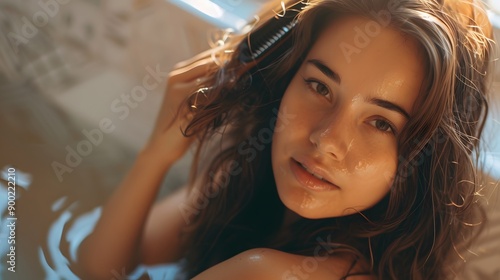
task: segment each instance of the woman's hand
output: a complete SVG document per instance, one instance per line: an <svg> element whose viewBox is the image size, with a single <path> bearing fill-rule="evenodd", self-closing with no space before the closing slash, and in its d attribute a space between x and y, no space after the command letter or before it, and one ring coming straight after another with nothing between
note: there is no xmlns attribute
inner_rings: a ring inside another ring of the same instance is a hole
<svg viewBox="0 0 500 280"><path fill-rule="evenodd" d="M209 74L213 73L217 68L211 57L205 56L195 61L183 62L176 65L177 69L173 70L169 75L167 87L155 126L149 141L141 153L144 154L160 163L172 164L184 155L187 150L192 143L195 137L185 137L182 132L187 126L193 114L183 105L187 98L203 84L207 79Z"/></svg>
<svg viewBox="0 0 500 280"><path fill-rule="evenodd" d="M79 271L84 279L111 279L112 271L126 269L127 273L132 271L142 262L154 263L168 260L175 261L179 259L181 247L179 238L181 230L185 223L180 211L173 211L185 198L185 191L179 191L177 195L167 198L164 203L153 209L152 218L148 218L165 174L173 163L183 155L192 142L194 137L187 138L183 136L181 129L187 126L189 118L189 110L181 111L177 116L177 110L183 103L217 68L208 51L188 61L178 64L175 70L170 73L167 87L152 135L126 176L103 208L101 216L93 231L81 244L78 253ZM155 246L161 238L168 238L165 246ZM166 215L168 219L163 219L164 224L158 224L159 218Z"/></svg>

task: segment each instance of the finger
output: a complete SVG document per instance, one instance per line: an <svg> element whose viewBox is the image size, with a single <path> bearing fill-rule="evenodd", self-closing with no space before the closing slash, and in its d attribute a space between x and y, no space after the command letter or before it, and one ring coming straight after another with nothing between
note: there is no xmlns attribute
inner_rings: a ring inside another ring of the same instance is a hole
<svg viewBox="0 0 500 280"><path fill-rule="evenodd" d="M179 62L174 65L174 68L182 68L192 64L198 61L211 57L211 55L213 51L213 49L209 49L207 50L202 52L189 59Z"/></svg>
<svg viewBox="0 0 500 280"><path fill-rule="evenodd" d="M156 120L155 126L155 130L162 130L169 127L176 117L179 109L181 109L184 103L190 95L194 93L199 87L198 81L193 81L186 83L174 84L173 86L168 88L168 93L163 96L162 104ZM201 83L209 78L205 77L200 79ZM166 95L179 95L170 97ZM179 114L183 114L180 111Z"/></svg>
<svg viewBox="0 0 500 280"><path fill-rule="evenodd" d="M212 77L204 76L200 76L202 77L197 77L194 79L188 81L171 84L171 88L175 89L176 92L183 92L187 93L184 95L188 95L195 91L206 84L206 83L212 79Z"/></svg>
<svg viewBox="0 0 500 280"><path fill-rule="evenodd" d="M210 74L220 67L213 61L211 57L201 60L197 61L197 62L181 68L173 70L170 74L169 78L169 82L178 83L184 83L189 82L201 77L206 76Z"/></svg>
<svg viewBox="0 0 500 280"><path fill-rule="evenodd" d="M221 51L223 51L224 46L220 46L215 48L211 48L200 53L191 58L177 63L174 67L175 68L182 68L204 59L212 57L212 54Z"/></svg>

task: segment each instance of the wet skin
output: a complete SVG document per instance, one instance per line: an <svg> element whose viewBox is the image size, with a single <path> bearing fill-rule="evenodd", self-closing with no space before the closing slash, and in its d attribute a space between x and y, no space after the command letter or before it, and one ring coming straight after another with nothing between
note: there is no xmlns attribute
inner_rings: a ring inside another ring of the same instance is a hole
<svg viewBox="0 0 500 280"><path fill-rule="evenodd" d="M371 37L368 45L358 48L359 52L348 55L340 47L347 44L356 47L354 28L364 29L369 20L361 17L349 17L335 20L320 36L289 85L281 102L280 109L296 116L293 121L286 124L278 121L275 127L284 127L274 133L272 147L272 164L279 196L288 209L303 217L314 219L347 215L372 207L388 193L397 168L397 137L411 116L415 102L420 91L424 75L423 61L419 46L414 40L391 27L382 28L377 36ZM324 179L316 178L311 172Z"/></svg>

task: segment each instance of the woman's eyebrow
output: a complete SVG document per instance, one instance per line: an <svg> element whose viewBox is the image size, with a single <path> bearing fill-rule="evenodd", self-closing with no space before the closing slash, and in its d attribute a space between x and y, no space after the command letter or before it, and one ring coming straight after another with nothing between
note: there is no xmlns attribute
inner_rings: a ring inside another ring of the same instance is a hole
<svg viewBox="0 0 500 280"><path fill-rule="evenodd" d="M373 98L368 100L369 103L376 105L395 112L399 113L409 120L410 118L409 113L400 106L391 102L387 100L377 98ZM310 59L306 62L313 65L317 68L324 74L335 82L339 84L341 83L341 78L338 73L334 71L327 66L321 60L317 59Z"/></svg>
<svg viewBox="0 0 500 280"><path fill-rule="evenodd" d="M393 103L389 101L377 98L372 98L368 100L368 103L376 105L399 113L409 120L411 118L410 117L409 113L400 106Z"/></svg>
<svg viewBox="0 0 500 280"><path fill-rule="evenodd" d="M311 59L306 62L315 66L316 67L324 74L335 82L339 84L341 83L341 79L339 75L334 71L332 70L321 61L317 59Z"/></svg>

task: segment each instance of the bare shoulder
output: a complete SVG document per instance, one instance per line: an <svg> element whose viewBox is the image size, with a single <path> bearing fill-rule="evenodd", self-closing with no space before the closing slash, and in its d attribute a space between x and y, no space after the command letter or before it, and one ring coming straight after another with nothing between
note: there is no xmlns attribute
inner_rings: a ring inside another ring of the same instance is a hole
<svg viewBox="0 0 500 280"><path fill-rule="evenodd" d="M362 271L361 266L351 257L326 256L324 252L319 251L315 256L305 256L293 254L267 248L257 248L245 251L205 271L194 278L195 280L228 279L237 279L241 280L260 279L264 280L279 279L288 280L311 279L335 279L358 280L375 280L375 276L365 275L354 275L344 278L348 274L355 274Z"/></svg>

